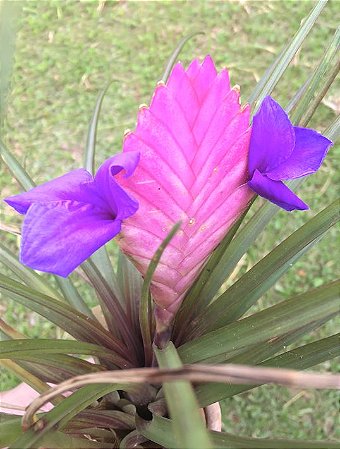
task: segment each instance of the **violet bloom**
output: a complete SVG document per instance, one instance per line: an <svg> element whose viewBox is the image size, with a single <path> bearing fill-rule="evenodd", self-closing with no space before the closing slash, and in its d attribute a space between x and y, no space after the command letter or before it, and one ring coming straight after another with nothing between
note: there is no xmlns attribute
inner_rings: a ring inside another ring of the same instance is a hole
<svg viewBox="0 0 340 449"><path fill-rule="evenodd" d="M136 214L124 223L118 241L121 248L144 275L155 252L176 222L182 220L182 227L167 247L154 274L151 290L156 304L157 323L169 323L179 307L187 290L192 284L209 256L247 206L253 194L247 183L248 178L247 163L250 134L248 105L241 107L239 87L231 88L227 70L222 70L218 73L211 58L207 56L202 64L196 59L185 70L181 63L176 64L166 84L159 83L154 93L150 107L144 106L140 108L136 130L126 135L123 151L127 154L132 151L140 151L140 162L133 177L118 182L138 200L140 207Z"/></svg>
<svg viewBox="0 0 340 449"><path fill-rule="evenodd" d="M129 177L134 171L139 159L139 153L135 152L115 155L102 164L94 177L84 169L77 169L24 193L10 197L4 200L18 212L25 215L22 232L20 261L32 268L66 277L93 253L120 232L122 221L135 213L138 208L138 203L119 186L114 178L120 171L125 170L125 177Z"/></svg>
<svg viewBox="0 0 340 449"><path fill-rule="evenodd" d="M296 127L292 125L286 113L269 95L263 101L260 109L254 117L253 121L249 152L249 171L251 179L248 183L249 187L257 193L285 210L290 211L297 209L302 210L308 209L308 205L292 192L282 181L306 176L318 170L332 142L322 135L311 129Z"/></svg>

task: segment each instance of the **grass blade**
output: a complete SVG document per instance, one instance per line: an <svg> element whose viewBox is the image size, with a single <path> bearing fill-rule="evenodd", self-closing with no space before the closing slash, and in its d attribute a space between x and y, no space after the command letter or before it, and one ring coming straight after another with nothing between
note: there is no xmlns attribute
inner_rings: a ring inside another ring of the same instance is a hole
<svg viewBox="0 0 340 449"><path fill-rule="evenodd" d="M174 447L178 447L182 449L188 449L197 448L208 449L212 447L209 440L205 426L200 415L197 401L192 387L190 383L186 381L179 381L171 383L164 383L164 390L166 399L172 420L172 428L176 443ZM179 368L183 366L174 346L171 341L163 350L155 348L156 357L160 368Z"/></svg>
<svg viewBox="0 0 340 449"><path fill-rule="evenodd" d="M314 246L327 231L340 220L339 212L340 200L338 199L306 223L282 242L235 283L212 303L201 316L199 321L193 331L193 335L201 335L210 330L213 330L237 320L272 286L304 253Z"/></svg>
<svg viewBox="0 0 340 449"><path fill-rule="evenodd" d="M230 352L263 342L274 337L278 337L314 322L338 313L340 309L340 281L336 281L289 299L246 318L223 327L187 343L179 348L179 353L183 363L211 362L216 363L222 362Z"/></svg>
<svg viewBox="0 0 340 449"><path fill-rule="evenodd" d="M295 35L290 43L285 47L269 70L265 74L249 98L249 103L253 104L253 113L255 113L265 97L271 93L287 68L289 64L311 30L313 26L326 4L328 0L319 0L308 16L303 22L300 28Z"/></svg>

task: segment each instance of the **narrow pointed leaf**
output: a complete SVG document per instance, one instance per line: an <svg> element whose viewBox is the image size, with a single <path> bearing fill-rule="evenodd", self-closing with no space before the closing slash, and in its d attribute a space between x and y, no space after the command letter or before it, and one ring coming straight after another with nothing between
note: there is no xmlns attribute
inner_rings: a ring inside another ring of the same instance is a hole
<svg viewBox="0 0 340 449"><path fill-rule="evenodd" d="M258 366L284 368L289 368L299 370L307 369L329 360L339 357L340 353L340 338L338 333L336 335L305 345L277 356L259 364ZM200 405L204 406L233 396L257 387L259 385L234 385L218 384L208 385L201 385L197 387L196 392Z"/></svg>
<svg viewBox="0 0 340 449"><path fill-rule="evenodd" d="M35 289L41 292L60 300L63 300L59 293L52 288L46 281L46 277L45 279L32 270L28 268L20 263L15 255L2 244L0 242L0 262L4 264L8 268L26 284Z"/></svg>
<svg viewBox="0 0 340 449"><path fill-rule="evenodd" d="M17 376L20 380L28 385L40 394L45 392L49 390L49 385L41 380L25 369L18 364L11 360L5 360L0 360L0 366L1 366L7 369ZM57 396L50 401L56 404L60 402L61 398Z"/></svg>
<svg viewBox="0 0 340 449"><path fill-rule="evenodd" d="M98 385L94 384L81 388L65 399L50 411L41 416L42 418L43 428L36 432L26 431L15 443L12 447L14 448L27 449L33 447L39 447L42 442L45 435L49 433L51 429L58 425L59 429L65 427L69 421L79 413L85 409L98 399L113 391L126 389L124 385ZM113 447L104 445L99 447ZM25 418L23 423L25 426ZM38 446L33 446L39 444Z"/></svg>
<svg viewBox="0 0 340 449"><path fill-rule="evenodd" d="M152 352L152 335L153 331L151 299L150 294L150 287L154 273L166 248L179 230L181 223L176 223L163 241L155 253L149 264L144 280L142 288L140 309L139 314L139 319L145 354L145 361L146 365L150 364Z"/></svg>
<svg viewBox="0 0 340 449"><path fill-rule="evenodd" d="M98 95L94 110L89 124L87 138L84 155L84 168L93 175L95 169L95 155L98 123L103 100L111 83L115 80L111 80ZM121 300L121 296L113 270L112 265L105 247L103 247L96 251L91 258L94 264L96 265L106 281L114 291L116 296Z"/></svg>
<svg viewBox="0 0 340 449"><path fill-rule="evenodd" d="M292 234L273 250L212 303L205 312L201 315L200 320L197 325L195 335L201 335L210 330L216 329L222 326L237 320L273 285L295 262L300 257L307 251L334 225L340 220L339 212L340 204L340 200L338 199L314 217Z"/></svg>
<svg viewBox="0 0 340 449"><path fill-rule="evenodd" d="M91 310L87 305L80 295L77 289L69 278L62 278L58 276L55 276L56 282L60 289L66 301L73 307L77 310L84 314L93 319L94 316Z"/></svg>
<svg viewBox="0 0 340 449"><path fill-rule="evenodd" d="M111 80L99 94L97 98L90 122L88 127L88 131L84 155L84 167L89 173L93 174L95 170L95 153L97 134L97 130L99 117L103 100L106 93L112 82Z"/></svg>
<svg viewBox="0 0 340 449"><path fill-rule="evenodd" d="M97 266L89 259L82 264L82 267L85 273L90 280L101 302L103 313L110 331L114 335L116 335L122 339L128 348L132 359L135 360L137 356L139 347L136 337L132 334L131 330L128 325L125 312L122 307L122 306L112 290L99 271Z"/></svg>
<svg viewBox="0 0 340 449"><path fill-rule="evenodd" d="M335 142L340 138L340 115L338 115L328 128L326 130L323 135L327 135L329 139Z"/></svg>
<svg viewBox="0 0 340 449"><path fill-rule="evenodd" d="M115 359L118 366L122 367L130 365L123 356L127 356L125 346L121 343L114 339L112 335L107 331L97 322L87 316L82 314L66 304L56 300L8 278L0 273L0 289L13 300L25 306L43 316L76 338L82 341L99 344L111 349L116 355Z"/></svg>
<svg viewBox="0 0 340 449"><path fill-rule="evenodd" d="M12 415L4 413L0 413L0 448L8 447L11 443L15 441L15 440L21 432L21 416Z"/></svg>
<svg viewBox="0 0 340 449"><path fill-rule="evenodd" d="M74 376L82 374L87 374L100 371L103 369L101 365L97 365L86 361L79 358L61 354L44 354L43 360L39 355L35 356L33 355L29 356L29 361L17 361L18 364L40 379L45 382L56 384L64 381ZM103 365L112 366L112 364L108 358L100 358Z"/></svg>
<svg viewBox="0 0 340 449"><path fill-rule="evenodd" d="M101 358L111 362L111 363L115 363L115 356L111 351L103 347L93 344L70 340L37 339L27 339L21 340L18 339L14 340L0 341L0 359L14 359L30 361L31 359L35 360L40 356L44 359L45 355L58 354L71 354L88 355Z"/></svg>
<svg viewBox="0 0 340 449"><path fill-rule="evenodd" d="M312 111L319 105L315 103L316 92L323 91L322 87L326 85L329 87L329 83L332 83L339 70L340 64L340 58L339 54L340 46L340 26L336 31L323 57L315 70L306 90L305 91L291 117L293 121L301 126L306 126L311 116ZM333 67L335 68L334 74L330 73ZM329 79L327 78L331 75Z"/></svg>
<svg viewBox="0 0 340 449"><path fill-rule="evenodd" d="M86 410L80 413L79 415L68 422L66 427L68 431L71 430L82 429L88 427L101 427L114 429L127 430L133 430L135 427L135 419L133 415L116 410L93 410Z"/></svg>
<svg viewBox="0 0 340 449"><path fill-rule="evenodd" d="M212 442L212 447L218 449L295 449L340 449L340 443L329 441L312 441L277 439L262 439L243 437L221 432L208 432ZM137 428L142 435L166 448L182 449L178 445L171 431L172 423L169 419L154 415L152 421L147 421L137 420ZM197 447L204 449L203 445Z"/></svg>
<svg viewBox="0 0 340 449"><path fill-rule="evenodd" d="M192 387L190 383L186 381L177 381L179 382L167 383L163 386L167 403L172 420L172 430L177 447L184 449L200 448L209 449L211 446L202 418L199 413L198 404ZM157 359L160 368L178 368L182 367L182 363L172 342L171 342L162 350L155 348L155 352Z"/></svg>
<svg viewBox="0 0 340 449"><path fill-rule="evenodd" d="M7 148L2 140L0 138L0 153L3 160L6 165L12 174L24 190L28 190L35 187L35 184L26 171L22 166Z"/></svg>
<svg viewBox="0 0 340 449"><path fill-rule="evenodd" d="M138 335L140 331L139 324L139 310L143 280L140 274L134 266L124 254L120 250L119 252L117 270L117 278L122 295L123 295L126 307L126 314L131 326L134 330L135 335Z"/></svg>
<svg viewBox="0 0 340 449"><path fill-rule="evenodd" d="M335 281L319 288L289 299L246 318L223 327L187 343L179 348L179 355L184 363L194 363L213 360L214 363L222 362L228 353L248 346L263 342L270 338L279 337L287 333L333 314L340 313L340 281Z"/></svg>
<svg viewBox="0 0 340 449"><path fill-rule="evenodd" d="M260 81L249 99L250 104L256 104L253 108L253 113L255 113L264 98L271 93L287 68L289 64L311 30L314 24L321 13L327 2L327 0L319 0L308 16L303 22L300 28L295 35L292 40L283 50L278 57L275 62Z"/></svg>
<svg viewBox="0 0 340 449"><path fill-rule="evenodd" d="M173 67L177 61L178 58L182 50L187 42L192 38L200 34L204 34L204 32L200 31L196 32L194 32L185 37L180 40L177 46L171 55L168 61L164 72L161 78L162 81L165 82L167 81Z"/></svg>

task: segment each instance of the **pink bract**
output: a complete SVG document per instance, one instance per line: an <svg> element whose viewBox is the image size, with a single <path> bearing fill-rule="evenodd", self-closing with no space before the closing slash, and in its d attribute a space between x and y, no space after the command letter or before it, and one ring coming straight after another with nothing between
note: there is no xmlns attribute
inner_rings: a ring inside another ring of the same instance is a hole
<svg viewBox="0 0 340 449"><path fill-rule="evenodd" d="M145 274L151 259L158 247L176 222L182 219L182 227L165 251L155 273L151 289L162 321L169 322L178 309L186 292L197 276L208 257L247 206L253 194L247 185L247 162L250 133L249 120L249 106L241 107L239 87L231 88L227 69L217 73L211 57L207 56L201 64L195 59L186 71L179 62L174 68L166 85L159 83L154 93L150 107L141 106L136 129L125 136L123 152L140 151L140 161L133 176L127 179L118 176L118 181L139 203L139 210L123 223L119 241L120 248L129 256L141 273Z"/></svg>

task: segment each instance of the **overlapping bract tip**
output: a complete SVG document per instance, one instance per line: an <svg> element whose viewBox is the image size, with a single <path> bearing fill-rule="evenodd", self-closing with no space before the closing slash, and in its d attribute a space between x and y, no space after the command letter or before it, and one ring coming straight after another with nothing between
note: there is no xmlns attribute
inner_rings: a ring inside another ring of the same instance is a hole
<svg viewBox="0 0 340 449"><path fill-rule="evenodd" d="M253 194L247 185L247 159L250 133L249 124L249 107L241 107L239 89L230 87L228 70L217 72L211 57L207 56L202 63L195 59L185 71L181 63L175 65L166 85L160 84L156 87L150 107L140 107L136 131L126 134L123 152L139 151L140 161L133 177L128 180L119 179L120 184L139 201L139 211L123 223L119 243L123 251L130 257L141 272L145 273L153 255L174 224L180 220L183 222L181 229L166 249L153 278L152 290L153 296L160 309L170 318L177 310L186 291L198 274L207 258L248 204Z"/></svg>

